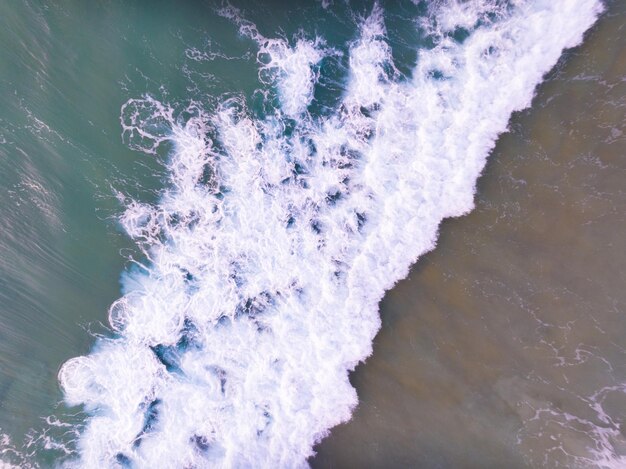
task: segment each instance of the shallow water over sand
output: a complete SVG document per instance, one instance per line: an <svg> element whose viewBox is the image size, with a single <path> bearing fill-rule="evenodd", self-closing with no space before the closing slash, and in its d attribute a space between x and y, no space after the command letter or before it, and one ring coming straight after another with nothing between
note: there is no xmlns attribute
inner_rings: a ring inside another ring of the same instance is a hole
<svg viewBox="0 0 626 469"><path fill-rule="evenodd" d="M437 248L419 260L409 276L388 293L381 305L383 326L375 340L373 356L351 376L361 401L351 421L338 427L317 447L318 455L311 461L314 467L620 467L626 465L625 421L626 417L626 273L626 216L626 128L624 124L626 105L626 7L613 2L607 15L589 32L583 46L566 54L538 91L532 109L512 117L511 132L501 137L478 184L477 208L468 216L443 222Z"/></svg>
<svg viewBox="0 0 626 469"><path fill-rule="evenodd" d="M532 110L513 117L511 133L502 137L480 181L476 211L468 217L444 222L438 247L415 266L409 280L401 282L382 302L383 327L374 344L374 355L351 376L361 401L352 422L333 429L319 447L315 467L459 467L588 466L599 461L590 448L616 463L625 446L620 430L626 399L620 387L626 382L624 363L624 194L624 36L625 8L612 1L609 12L589 34L583 47L567 54L539 91ZM77 1L7 3L0 5L0 189L0 460L48 467L64 455L65 446L54 446L47 436L59 437L68 427L55 426L54 414L78 424L85 416L67 417L57 379L58 368L70 357L88 353L98 333L112 335L105 324L107 307L119 296L119 277L135 248L120 232L116 217L121 209L116 190L151 203L162 193L166 171L153 159L131 151L120 138L120 105L147 93L169 102L201 101L209 109L226 93L239 92L251 99L251 107L259 106L256 54L259 44L238 34L236 24L217 14L211 2L175 4L115 1L93 4ZM303 7L255 1L238 3L267 37L289 36L303 27L309 37L320 31L332 44L345 44L359 35L351 10L366 15L373 3L309 2ZM390 43L398 69L408 74L416 57L416 25L407 19L415 4L383 1ZM326 88L311 107L318 113L341 94L341 81L324 76ZM208 443L199 437L193 439L200 450ZM76 439L72 428L60 440ZM332 355L347 349L341 340ZM32 436L38 444L21 447ZM335 64L339 70L348 65L346 59Z"/></svg>

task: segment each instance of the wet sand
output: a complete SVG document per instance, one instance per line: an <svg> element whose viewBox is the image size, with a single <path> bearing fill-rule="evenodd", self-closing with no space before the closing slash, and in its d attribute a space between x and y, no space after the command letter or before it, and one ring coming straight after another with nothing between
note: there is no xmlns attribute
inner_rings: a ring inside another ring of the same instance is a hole
<svg viewBox="0 0 626 469"><path fill-rule="evenodd" d="M361 401L351 421L336 428L317 448L312 467L424 467L428 468L615 467L626 467L626 126L626 3L610 2L607 12L586 36L584 45L567 53L539 88L531 109L512 116L509 132L501 137L478 183L475 210L467 216L442 223L438 247L418 261L408 277L387 294L381 305L382 328L375 340L373 355L350 376Z"/></svg>

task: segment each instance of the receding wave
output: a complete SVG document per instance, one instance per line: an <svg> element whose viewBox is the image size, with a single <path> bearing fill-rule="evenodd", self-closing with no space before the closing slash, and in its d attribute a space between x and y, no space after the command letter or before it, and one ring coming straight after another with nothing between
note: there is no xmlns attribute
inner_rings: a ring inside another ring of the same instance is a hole
<svg viewBox="0 0 626 469"><path fill-rule="evenodd" d="M360 21L359 34L348 46L348 75L343 94L333 111L317 115L309 110L320 82L320 60L343 53L327 45L324 37L266 38L238 11L230 6L220 11L258 44L259 75L268 100L278 99L263 116L251 111L243 98L227 96L211 111L191 96L185 109L149 96L132 98L120 109L124 140L133 148L158 157L167 149L167 185L156 204L120 196L125 208L119 220L127 233L144 253L123 276L124 294L108 311L112 337L99 339L90 355L69 359L58 374L68 405L83 405L89 416L77 441L78 457L71 464L87 467L305 467L315 445L336 425L349 419L358 399L347 374L372 352L372 341L380 326L378 304L384 293L407 274L412 262L435 246L440 220L472 210L475 182L498 135L505 130L511 113L529 106L535 87L565 49L578 44L603 7L596 0L551 0L495 2L443 2L414 24L432 37L434 46L421 49L410 77L397 71L386 35L383 9L377 6Z"/></svg>

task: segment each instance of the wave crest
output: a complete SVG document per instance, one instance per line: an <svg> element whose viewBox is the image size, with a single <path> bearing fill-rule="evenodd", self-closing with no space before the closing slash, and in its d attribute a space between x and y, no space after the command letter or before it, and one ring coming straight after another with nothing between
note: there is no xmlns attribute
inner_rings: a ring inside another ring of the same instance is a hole
<svg viewBox="0 0 626 469"><path fill-rule="evenodd" d="M601 10L600 4L592 0L517 2L503 14L498 2L481 2L479 11L468 11L470 3L444 5L439 21L445 33L460 26L473 28L463 40L443 36L433 48L421 50L411 79L400 79L385 36L384 12L378 5L362 23L360 37L349 46L349 78L343 99L334 113L316 119L306 111L313 99L320 59L336 52L320 40L266 39L233 8L222 11L259 44L260 74L278 92L279 107L266 117L255 117L241 100L229 98L210 115L197 102L181 112L148 96L129 100L121 109L122 134L130 147L156 156L162 145L170 145L167 187L156 205L126 199L120 222L130 237L138 241L147 259L124 274L125 296L112 305L108 317L117 338L99 340L92 354L67 361L58 376L69 404L84 404L91 415L79 442L80 464L89 467L133 464L144 466L304 467L313 447L334 426L348 419L358 400L347 373L372 352L372 339L380 326L378 303L386 290L406 275L414 260L435 246L438 226L443 218L462 215L472 209L475 182L499 133L505 131L510 114L529 105L535 88L566 47L576 46ZM492 12L490 23L479 21L484 12Z"/></svg>

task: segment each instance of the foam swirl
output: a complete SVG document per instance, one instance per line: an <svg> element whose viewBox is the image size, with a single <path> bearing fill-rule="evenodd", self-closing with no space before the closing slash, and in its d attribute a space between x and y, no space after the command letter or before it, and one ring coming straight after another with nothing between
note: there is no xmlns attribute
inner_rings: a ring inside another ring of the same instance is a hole
<svg viewBox="0 0 626 469"><path fill-rule="evenodd" d="M136 467L304 467L313 447L334 426L349 419L358 398L347 373L371 353L373 337L379 329L378 302L420 255L434 248L440 220L472 210L475 182L499 133L505 131L511 113L529 106L536 86L566 48L577 45L602 8L596 0L537 0L500 6L501 2L447 3L430 19L438 36L436 47L421 50L410 80L399 77L385 36L384 11L378 6L361 22L360 35L349 47L349 78L340 104L333 114L317 118L308 113L318 76L317 63L334 52L319 38L298 38L292 47L287 40L264 38L232 9L223 12L259 43L260 76L278 91L280 107L265 118L254 117L242 99L228 98L210 115L196 102L182 112L151 97L129 100L121 109L124 138L131 147L155 155L164 143L173 145L167 164L169 183L156 205L126 199L120 222L145 253L146 260L124 274L125 295L110 307L109 320L118 337L99 340L91 354L68 361L58 375L69 405L82 404L91 415L78 442L80 457L76 464L87 467L131 466ZM461 42L448 33L463 27L469 35Z"/></svg>

